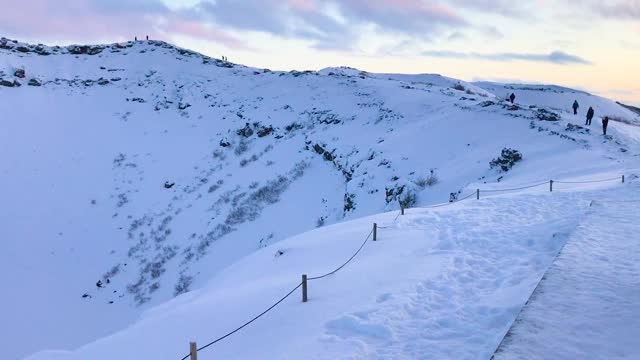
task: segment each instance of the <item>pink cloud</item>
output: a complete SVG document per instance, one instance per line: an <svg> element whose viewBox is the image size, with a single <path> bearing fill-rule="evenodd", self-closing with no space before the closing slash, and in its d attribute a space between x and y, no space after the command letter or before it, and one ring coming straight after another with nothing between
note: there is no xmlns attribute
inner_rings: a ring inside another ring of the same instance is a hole
<svg viewBox="0 0 640 360"><path fill-rule="evenodd" d="M167 24L163 27L163 31L169 33L176 33L186 35L195 38L204 40L215 41L222 43L232 48L246 48L245 43L223 31L212 28L212 27L199 22L185 20L177 18L173 18L167 22Z"/></svg>
<svg viewBox="0 0 640 360"><path fill-rule="evenodd" d="M314 0L287 0L287 3L290 8L296 11L311 12L313 12L317 10L317 8L316 4Z"/></svg>
<svg viewBox="0 0 640 360"><path fill-rule="evenodd" d="M148 35L155 39L161 39L174 33L211 41L216 41L232 48L244 47L241 41L221 30L212 28L194 20L188 20L175 13L171 12L160 3L144 0L111 0L107 2L92 0L70 0L60 1L38 0L21 1L17 0L0 0L0 8L20 9L20 16L5 16L0 23L0 33L5 36L59 42L78 42L115 41Z"/></svg>

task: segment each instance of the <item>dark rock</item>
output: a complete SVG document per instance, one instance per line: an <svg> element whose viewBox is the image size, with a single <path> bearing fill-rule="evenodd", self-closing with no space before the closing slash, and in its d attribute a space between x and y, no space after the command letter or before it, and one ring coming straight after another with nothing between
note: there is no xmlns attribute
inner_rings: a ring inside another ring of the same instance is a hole
<svg viewBox="0 0 640 360"><path fill-rule="evenodd" d="M68 50L70 54L79 55L83 54L90 55L95 55L101 53L103 50L103 48L99 46L92 46L84 45L80 46L76 45L72 45L68 47Z"/></svg>
<svg viewBox="0 0 640 360"><path fill-rule="evenodd" d="M561 120L558 114L544 109L538 109L536 112L536 116L539 120L546 121L551 121L553 122Z"/></svg>
<svg viewBox="0 0 640 360"><path fill-rule="evenodd" d="M175 182L171 182L167 181L164 183L164 187L167 189L171 189L175 184Z"/></svg>
<svg viewBox="0 0 640 360"><path fill-rule="evenodd" d="M245 127L241 129L239 129L235 132L239 135L247 138L253 135L254 132L249 123L246 123Z"/></svg>
<svg viewBox="0 0 640 360"><path fill-rule="evenodd" d="M31 86L40 86L43 84L37 79L33 78L29 80L28 85Z"/></svg>
<svg viewBox="0 0 640 360"><path fill-rule="evenodd" d="M19 46L15 49L18 51L23 53L27 53L31 51L28 47L23 46Z"/></svg>
<svg viewBox="0 0 640 360"><path fill-rule="evenodd" d="M14 76L15 76L19 78L25 78L25 70L23 69L18 69L14 72Z"/></svg>
<svg viewBox="0 0 640 360"><path fill-rule="evenodd" d="M487 101L489 100L485 101L484 101L478 104L478 106L485 107L487 107L495 105L495 102L491 101Z"/></svg>
<svg viewBox="0 0 640 360"><path fill-rule="evenodd" d="M10 87L14 87L14 82L8 81L9 80L0 79L0 86Z"/></svg>
<svg viewBox="0 0 640 360"><path fill-rule="evenodd" d="M100 85L106 85L110 83L110 81L106 79L102 78L101 78L99 79L98 79L97 83Z"/></svg>
<svg viewBox="0 0 640 360"><path fill-rule="evenodd" d="M179 102L178 107L180 110L184 110L191 106L189 103L185 103Z"/></svg>
<svg viewBox="0 0 640 360"><path fill-rule="evenodd" d="M260 137L264 137L269 135L273 133L274 131L273 127L271 126L267 126L269 127L264 127L260 128L257 132L257 136Z"/></svg>
<svg viewBox="0 0 640 360"><path fill-rule="evenodd" d="M39 45L35 47L34 52L38 54L39 55L46 56L51 54L44 46L40 45Z"/></svg>

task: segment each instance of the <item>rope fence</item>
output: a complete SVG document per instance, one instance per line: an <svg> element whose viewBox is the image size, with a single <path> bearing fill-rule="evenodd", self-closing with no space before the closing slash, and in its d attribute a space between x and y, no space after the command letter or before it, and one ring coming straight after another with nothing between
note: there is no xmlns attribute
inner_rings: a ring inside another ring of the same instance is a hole
<svg viewBox="0 0 640 360"><path fill-rule="evenodd" d="M180 359L183 360L197 360L198 352L203 350L219 342L241 330L266 314L276 307L300 288L302 288L302 302L307 302L308 298L307 286L309 281L319 280L332 275L338 272L350 263L362 250L370 240L377 241L377 230L392 227L390 226L379 226L374 222L373 227L359 247L345 262L330 272L317 276L309 277L305 274L302 275L302 281L281 298L262 312L226 334L221 336L201 347L197 347L195 342L190 342L190 353ZM472 193L466 196L447 203L432 205L423 208L437 208L451 205L468 199L475 196L479 201L481 192L491 193L522 190L537 187L548 184L551 192L553 191L553 184L579 184L598 183L617 180L625 181L625 175L620 177L585 181L557 181L551 180L520 187L503 189L484 190L478 189ZM405 213L405 209L402 205L400 210L394 219L393 224L397 221L399 217ZM636 201L631 199L629 202Z"/></svg>

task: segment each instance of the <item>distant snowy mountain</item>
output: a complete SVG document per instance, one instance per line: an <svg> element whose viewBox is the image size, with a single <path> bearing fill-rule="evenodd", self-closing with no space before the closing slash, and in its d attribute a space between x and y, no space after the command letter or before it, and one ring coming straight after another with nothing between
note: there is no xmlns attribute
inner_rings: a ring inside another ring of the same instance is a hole
<svg viewBox="0 0 640 360"><path fill-rule="evenodd" d="M278 244L281 240L320 227L398 209L401 201L412 207L450 201L479 186L519 185L542 180L619 173L636 168L639 153L639 116L615 102L579 91L552 86L469 83L437 75L375 74L349 68L280 72L247 67L212 58L159 41L142 41L105 45L54 47L26 44L2 38L0 42L0 111L2 115L0 179L0 227L3 247L0 252L0 278L7 290L0 299L3 311L0 331L10 337L9 358L21 357L43 349L72 349L126 327L149 309L191 289L171 304L194 300L198 290L221 274L243 272L241 264L259 257L250 273L275 272L268 264L281 246L293 248L293 243ZM524 158L506 173L488 165L506 148L517 149ZM608 115L623 122L613 122L608 137L601 136L597 118L591 127L584 127L584 112L593 105L597 117ZM576 98L582 107L577 117L569 109ZM268 281L253 288L275 293ZM503 99L512 92L516 93L515 105Z"/></svg>

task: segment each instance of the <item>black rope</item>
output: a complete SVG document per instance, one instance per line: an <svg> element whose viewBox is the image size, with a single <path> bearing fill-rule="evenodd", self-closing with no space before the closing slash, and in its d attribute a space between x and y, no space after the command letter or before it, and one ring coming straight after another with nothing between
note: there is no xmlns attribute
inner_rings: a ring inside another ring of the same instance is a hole
<svg viewBox="0 0 640 360"><path fill-rule="evenodd" d="M577 184L594 183L611 181L616 180L620 180L621 178L622 177L618 177L614 178L604 179L599 180L583 181L554 181L554 183L565 184Z"/></svg>
<svg viewBox="0 0 640 360"><path fill-rule="evenodd" d="M300 283L283 297L275 303L261 313L234 330L197 349L197 351L201 351L214 344L232 335L253 322L267 313L278 305L291 295L295 291L303 285ZM180 360L185 360L191 355L189 354L184 357Z"/></svg>
<svg viewBox="0 0 640 360"><path fill-rule="evenodd" d="M334 270L330 272L320 276L312 277L308 278L308 281L320 279L331 275L337 272L347 265L347 264L353 260L362 249L368 241L373 233L373 229L372 229L367 236L364 241L355 253L344 263L338 267Z"/></svg>
<svg viewBox="0 0 640 360"><path fill-rule="evenodd" d="M502 192L520 190L537 187L542 185L549 184L549 181L544 181L546 182L542 182L531 185L515 188L500 189L490 190L484 190L480 189L480 192Z"/></svg>
<svg viewBox="0 0 640 360"><path fill-rule="evenodd" d="M394 219L393 223L394 221L394 224L402 213L402 210L400 210L397 215Z"/></svg>

